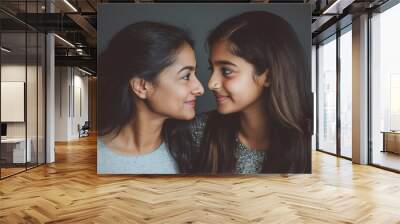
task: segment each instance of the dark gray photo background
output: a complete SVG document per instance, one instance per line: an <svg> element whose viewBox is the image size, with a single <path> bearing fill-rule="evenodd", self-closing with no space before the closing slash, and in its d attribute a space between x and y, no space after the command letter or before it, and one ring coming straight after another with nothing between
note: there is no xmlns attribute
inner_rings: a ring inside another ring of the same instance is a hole
<svg viewBox="0 0 400 224"><path fill-rule="evenodd" d="M212 29L226 19L247 11L261 10L273 13L282 17L290 24L291 24L304 48L306 57L305 61L308 63L309 76L307 78L308 88L311 95L311 7L307 4L286 4L244 3L164 3L154 4L156 3L128 4L124 3L118 4L109 4L105 3L98 6L98 56L106 48L111 38L119 31L130 24L141 21L148 21L161 22L180 27L186 29L190 33L192 38L195 42L195 48L197 65L198 77L205 89L205 94L197 99L197 106L196 110L198 113L215 109L216 105L215 100L212 94L208 89L207 85L210 75L208 61L208 51L205 43L207 36ZM98 76L101 80L102 71L98 71ZM116 79L119 74L115 74Z"/></svg>

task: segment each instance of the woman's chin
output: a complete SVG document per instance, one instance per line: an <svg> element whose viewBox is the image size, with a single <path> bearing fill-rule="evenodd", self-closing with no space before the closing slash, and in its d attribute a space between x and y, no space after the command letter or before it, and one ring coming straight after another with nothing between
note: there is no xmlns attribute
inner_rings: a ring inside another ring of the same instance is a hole
<svg viewBox="0 0 400 224"><path fill-rule="evenodd" d="M195 116L195 111L192 111L188 112L181 114L180 115L175 117L175 119L184 120L192 120Z"/></svg>

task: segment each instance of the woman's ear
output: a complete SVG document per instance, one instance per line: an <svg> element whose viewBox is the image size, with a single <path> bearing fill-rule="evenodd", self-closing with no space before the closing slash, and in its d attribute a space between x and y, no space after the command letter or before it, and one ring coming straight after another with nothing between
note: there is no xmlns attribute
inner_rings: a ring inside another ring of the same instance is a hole
<svg viewBox="0 0 400 224"><path fill-rule="evenodd" d="M150 83L142 78L136 77L135 77L130 80L130 87L135 94L141 99L147 99L152 90L152 88L151 83Z"/></svg>
<svg viewBox="0 0 400 224"><path fill-rule="evenodd" d="M271 84L271 74L269 69L265 69L267 70L262 74L265 75L264 87L269 87Z"/></svg>
<svg viewBox="0 0 400 224"><path fill-rule="evenodd" d="M271 83L270 70L268 69L267 68L264 72L257 76L258 81L259 85L265 87L269 87Z"/></svg>

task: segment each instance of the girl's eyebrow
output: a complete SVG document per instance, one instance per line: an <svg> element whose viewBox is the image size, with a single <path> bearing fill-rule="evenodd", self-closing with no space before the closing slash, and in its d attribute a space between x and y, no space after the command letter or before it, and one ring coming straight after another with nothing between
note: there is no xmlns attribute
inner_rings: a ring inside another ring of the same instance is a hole
<svg viewBox="0 0 400 224"><path fill-rule="evenodd" d="M225 60L218 60L214 62L216 63L214 64L221 65L231 65L237 67L237 65L229 61ZM210 60L209 62L211 64L212 64Z"/></svg>

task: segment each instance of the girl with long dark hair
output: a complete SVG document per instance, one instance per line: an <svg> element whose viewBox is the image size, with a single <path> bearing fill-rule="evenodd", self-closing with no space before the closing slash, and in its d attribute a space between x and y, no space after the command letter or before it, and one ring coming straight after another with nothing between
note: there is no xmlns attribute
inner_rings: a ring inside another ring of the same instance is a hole
<svg viewBox="0 0 400 224"><path fill-rule="evenodd" d="M190 136L190 127L188 121L194 118L196 97L202 95L204 90L195 75L196 63L192 40L184 30L165 24L153 22L138 22L123 29L114 36L105 50L99 57L99 101L99 120L98 161L98 173L172 174L182 172L187 172L192 169L192 164L190 152L190 145L187 140Z"/></svg>
<svg viewBox="0 0 400 224"><path fill-rule="evenodd" d="M291 26L279 16L263 11L250 11L225 20L212 31L207 40L210 51L209 59L211 72L211 76L207 86L213 91L217 102L217 110L197 116L192 126L194 130L194 138L199 155L196 171L202 173L311 173L311 140L312 100L307 83L308 71L303 48Z"/></svg>

